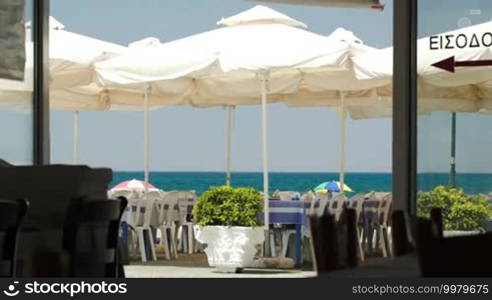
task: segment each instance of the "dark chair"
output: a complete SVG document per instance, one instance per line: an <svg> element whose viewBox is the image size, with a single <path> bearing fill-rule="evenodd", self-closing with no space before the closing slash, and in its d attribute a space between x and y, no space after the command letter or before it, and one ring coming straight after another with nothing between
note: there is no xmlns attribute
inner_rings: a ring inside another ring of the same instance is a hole
<svg viewBox="0 0 492 300"><path fill-rule="evenodd" d="M444 229L443 224L443 213L441 208L432 208L430 212L430 219L433 227L434 233L438 238L443 238L443 233Z"/></svg>
<svg viewBox="0 0 492 300"><path fill-rule="evenodd" d="M17 247L18 238L22 222L27 212L28 206L28 201L21 199L16 201L6 200L0 200L0 246L1 244L0 253L0 277L16 277Z"/></svg>
<svg viewBox="0 0 492 300"><path fill-rule="evenodd" d="M310 216L309 219L312 236L313 249L315 260L315 266L318 273L322 273L345 268L357 267L359 261L358 252L358 244L356 214L355 209L343 209L343 211L338 222L335 221L335 216L331 214L325 214L321 216Z"/></svg>
<svg viewBox="0 0 492 300"><path fill-rule="evenodd" d="M63 246L69 256L69 265L68 276L73 277L109 277L114 278L121 277L122 268L120 262L120 241L119 234L121 217L127 205L127 200L122 197L116 199L104 200L80 199L72 203L63 234Z"/></svg>
<svg viewBox="0 0 492 300"><path fill-rule="evenodd" d="M15 166L6 161L2 159L0 159L0 167L12 167Z"/></svg>
<svg viewBox="0 0 492 300"><path fill-rule="evenodd" d="M417 224L417 251L421 275L425 277L491 277L492 275L492 243L492 234L482 234L471 236L460 236L445 238L442 237L442 233L437 232L435 221L427 219L418 219Z"/></svg>
<svg viewBox="0 0 492 300"><path fill-rule="evenodd" d="M397 210L392 213L391 221L392 227L393 255L396 257L412 253L415 249L414 245L412 245L412 241L415 241L411 233L411 229L409 225L409 221L408 217L402 210Z"/></svg>

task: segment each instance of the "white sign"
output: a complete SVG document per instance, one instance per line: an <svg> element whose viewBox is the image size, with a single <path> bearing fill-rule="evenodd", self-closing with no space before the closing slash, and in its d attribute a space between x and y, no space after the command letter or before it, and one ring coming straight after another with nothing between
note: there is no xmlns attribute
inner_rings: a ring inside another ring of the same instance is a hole
<svg viewBox="0 0 492 300"><path fill-rule="evenodd" d="M0 78L19 80L24 80L25 56L25 37L24 18L25 0L1 0L0 3Z"/></svg>
<svg viewBox="0 0 492 300"><path fill-rule="evenodd" d="M454 49L475 48L487 48L492 47L492 32L481 32L483 33L478 33L464 34L466 33L452 34L453 33L448 34L431 36L429 39L429 50L450 50Z"/></svg>

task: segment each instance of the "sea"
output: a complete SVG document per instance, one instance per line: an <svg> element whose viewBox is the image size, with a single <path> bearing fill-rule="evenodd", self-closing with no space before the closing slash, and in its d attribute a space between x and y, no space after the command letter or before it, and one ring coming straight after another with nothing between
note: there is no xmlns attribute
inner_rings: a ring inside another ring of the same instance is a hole
<svg viewBox="0 0 492 300"><path fill-rule="evenodd" d="M164 191L179 190L194 190L200 195L211 186L220 186L225 184L225 172L150 172L150 183ZM326 181L338 180L338 173L303 173L271 172L269 178L270 191L297 191L301 193L311 190L319 184ZM346 173L344 182L351 187L355 193L366 193L371 191L388 192L392 191L392 178L391 173ZM467 194L489 194L492 190L492 174L457 174L456 180L457 186L463 189ZM259 190L263 190L263 178L261 172L239 172L231 174L232 187L252 187ZM449 174L443 173L426 173L418 175L418 191L427 191L439 185L449 185ZM115 171L111 187L122 181L134 179L143 180L144 176L143 172L129 172Z"/></svg>

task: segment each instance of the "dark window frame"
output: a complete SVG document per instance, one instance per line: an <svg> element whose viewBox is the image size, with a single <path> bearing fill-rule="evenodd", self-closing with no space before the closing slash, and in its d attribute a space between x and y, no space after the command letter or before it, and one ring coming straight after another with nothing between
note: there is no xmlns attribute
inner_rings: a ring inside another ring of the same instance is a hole
<svg viewBox="0 0 492 300"><path fill-rule="evenodd" d="M49 11L49 0L33 0L33 26L34 56L34 70L33 103L33 165L45 165L50 163L50 142L49 109Z"/></svg>
<svg viewBox="0 0 492 300"><path fill-rule="evenodd" d="M404 210L412 215L416 214L417 168L417 64L418 0L398 0L394 2L394 67L393 90L393 190L394 208Z"/></svg>

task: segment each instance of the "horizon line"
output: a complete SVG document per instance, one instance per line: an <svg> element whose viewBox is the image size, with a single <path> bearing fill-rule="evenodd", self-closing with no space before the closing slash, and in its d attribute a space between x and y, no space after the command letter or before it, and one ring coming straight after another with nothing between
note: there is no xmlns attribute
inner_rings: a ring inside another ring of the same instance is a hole
<svg viewBox="0 0 492 300"><path fill-rule="evenodd" d="M148 171L151 173L223 173L227 173L224 171L211 170L185 171L168 170L164 171ZM269 171L269 173L288 173L311 174L338 174L338 171L289 171ZM392 174L392 171L346 171L345 174ZM467 175L480 174L487 175L492 174L492 172L489 173L485 172L458 172L457 175ZM113 170L113 172L130 173L143 173L143 170ZM422 172L417 174L417 178L419 175L438 174L442 175L449 174L449 172ZM262 174L262 171L234 171L230 174L239 173L255 173Z"/></svg>

